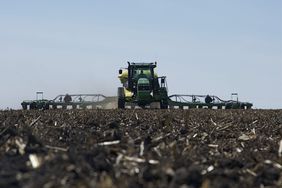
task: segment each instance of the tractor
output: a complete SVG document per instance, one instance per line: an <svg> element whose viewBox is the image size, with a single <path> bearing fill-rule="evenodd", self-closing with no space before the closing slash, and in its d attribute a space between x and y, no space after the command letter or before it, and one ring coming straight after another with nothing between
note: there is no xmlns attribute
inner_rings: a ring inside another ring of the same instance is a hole
<svg viewBox="0 0 282 188"><path fill-rule="evenodd" d="M123 86L118 88L118 109L124 109L127 104L136 105L142 108L144 108L153 104L157 104L158 108L164 109L168 109L168 94L166 80L165 76L158 77L154 69L157 67L157 62L151 63L138 63L128 62L128 68L119 70L119 78Z"/></svg>

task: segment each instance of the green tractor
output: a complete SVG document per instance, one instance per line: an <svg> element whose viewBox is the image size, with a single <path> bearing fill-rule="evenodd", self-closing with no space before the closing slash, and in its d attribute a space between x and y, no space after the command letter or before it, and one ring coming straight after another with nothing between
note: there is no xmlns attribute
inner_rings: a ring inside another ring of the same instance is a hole
<svg viewBox="0 0 282 188"><path fill-rule="evenodd" d="M158 105L162 109L168 109L168 94L166 84L166 77L162 76L163 77L159 77L154 71L158 63L132 63L128 62L128 69L119 69L119 78L124 87L118 87L118 108L123 109L125 108L126 104L134 104L144 108L149 105L151 106L154 103Z"/></svg>

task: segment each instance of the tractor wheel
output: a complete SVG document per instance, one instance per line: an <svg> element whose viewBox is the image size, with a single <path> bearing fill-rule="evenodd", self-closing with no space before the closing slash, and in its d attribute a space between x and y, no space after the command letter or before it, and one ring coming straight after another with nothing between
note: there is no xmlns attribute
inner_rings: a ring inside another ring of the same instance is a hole
<svg viewBox="0 0 282 188"><path fill-rule="evenodd" d="M125 99L124 88L123 87L119 87L118 90L118 109L124 109L125 107Z"/></svg>
<svg viewBox="0 0 282 188"><path fill-rule="evenodd" d="M125 102L124 98L118 98L118 108L120 109L124 109L125 107Z"/></svg>

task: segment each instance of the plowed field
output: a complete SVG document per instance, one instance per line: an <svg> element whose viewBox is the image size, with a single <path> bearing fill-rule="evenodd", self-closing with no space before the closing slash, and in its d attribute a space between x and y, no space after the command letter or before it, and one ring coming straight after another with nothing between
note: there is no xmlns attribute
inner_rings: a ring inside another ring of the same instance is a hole
<svg viewBox="0 0 282 188"><path fill-rule="evenodd" d="M204 188L215 187L282 187L282 110L216 110L201 109L197 110L60 110L38 111L0 111L0 187L32 187L36 188L67 187L99 187L103 188L114 187L147 187L151 188L162 187L180 187L184 188L200 187Z"/></svg>

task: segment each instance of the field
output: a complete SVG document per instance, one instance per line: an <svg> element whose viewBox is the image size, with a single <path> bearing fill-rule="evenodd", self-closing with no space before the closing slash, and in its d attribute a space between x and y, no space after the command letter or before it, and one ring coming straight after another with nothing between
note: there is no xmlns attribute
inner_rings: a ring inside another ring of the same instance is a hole
<svg viewBox="0 0 282 188"><path fill-rule="evenodd" d="M38 111L0 111L0 187L40 187L44 188L59 187L99 187L103 188L114 187L147 187L151 188L160 187L180 187L185 188L199 187L203 188L216 187L282 187L282 110L220 110L197 109L193 110L60 110Z"/></svg>

